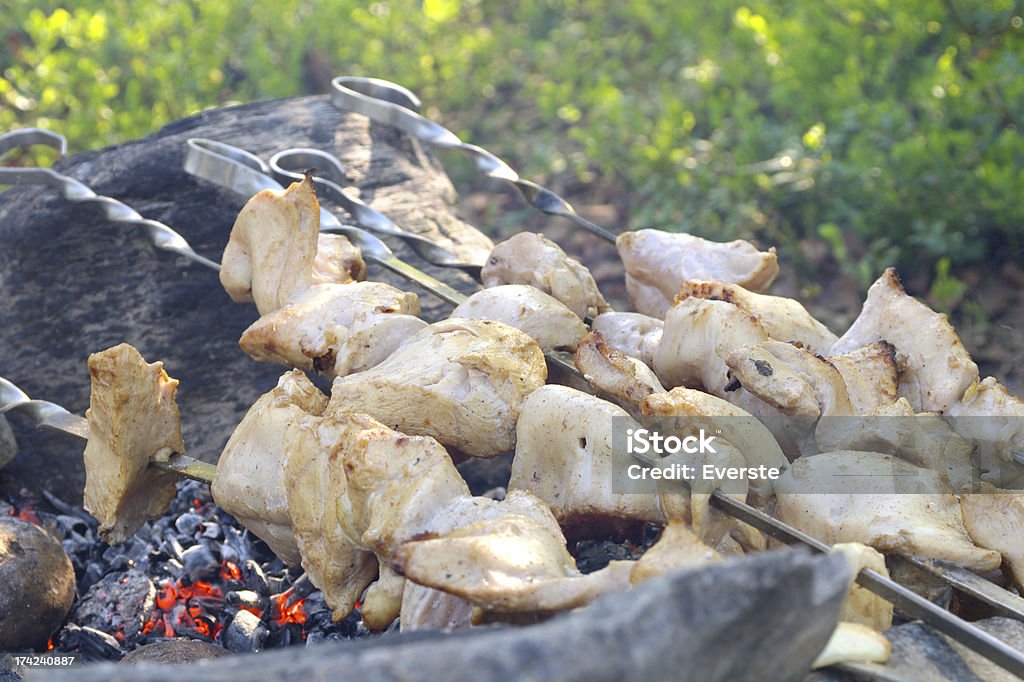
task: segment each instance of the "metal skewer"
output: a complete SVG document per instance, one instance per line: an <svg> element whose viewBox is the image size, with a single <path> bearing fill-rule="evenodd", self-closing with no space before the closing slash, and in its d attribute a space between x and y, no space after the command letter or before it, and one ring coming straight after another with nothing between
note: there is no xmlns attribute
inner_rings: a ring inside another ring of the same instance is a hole
<svg viewBox="0 0 1024 682"><path fill-rule="evenodd" d="M233 191L247 199L261 189L282 189L282 185L271 174L271 169L263 160L247 151L227 144L210 140L194 138L189 140L184 166L187 172ZM467 296L397 257L383 241L359 228L342 224L332 215L321 209L321 231L340 232L359 246L365 259L379 264L422 287L450 305L457 306L466 300ZM578 378L583 377L567 354L557 351L548 351L544 353L548 362ZM290 172L283 172L284 179L290 179ZM329 223L325 225L324 214L330 216ZM380 214L366 205L366 210Z"/></svg>
<svg viewBox="0 0 1024 682"><path fill-rule="evenodd" d="M71 177L45 167L0 167L0 184L23 184L46 185L59 190L67 201L98 205L110 221L124 223L143 228L151 242L159 248L176 253L215 270L219 270L218 264L196 253L181 235L163 223L145 218L125 204L113 198L97 194L86 185ZM57 149L61 157L66 156L67 142L63 136L48 130L36 128L26 128L0 135L0 156L11 150L36 145L45 145Z"/></svg>
<svg viewBox="0 0 1024 682"><path fill-rule="evenodd" d="M332 80L331 102L338 108L359 113L374 121L396 127L422 141L438 147L458 150L466 156L478 171L488 177L511 183L532 207L545 213L562 217L612 243L617 240L614 234L579 215L565 199L543 186L521 178L509 165L484 148L463 142L457 135L443 126L417 113L419 99L407 89L386 80L357 77L339 77Z"/></svg>
<svg viewBox="0 0 1024 682"><path fill-rule="evenodd" d="M10 381L0 376L0 414L17 411L24 414L33 420L37 427L60 431L84 440L89 439L89 425L87 419L74 414L58 404L43 400L33 400ZM215 466L181 454L173 454L166 462L150 460L150 465L160 470L181 475L191 479L209 484L212 483L216 470Z"/></svg>
<svg viewBox="0 0 1024 682"><path fill-rule="evenodd" d="M284 187L271 174L271 169L263 160L245 150L217 141L200 138L188 139L184 167L188 173L233 191L246 199L264 189L280 190ZM321 208L320 217L321 231L342 234L359 247L365 260L376 263L412 281L451 305L457 305L466 299L463 294L441 281L397 258L388 246L377 237L358 227L343 224L327 210Z"/></svg>

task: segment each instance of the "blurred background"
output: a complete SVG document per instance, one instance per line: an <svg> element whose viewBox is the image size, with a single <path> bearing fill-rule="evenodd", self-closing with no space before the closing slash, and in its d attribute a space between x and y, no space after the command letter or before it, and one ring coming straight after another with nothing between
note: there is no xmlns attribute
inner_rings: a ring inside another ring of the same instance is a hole
<svg viewBox="0 0 1024 682"><path fill-rule="evenodd" d="M640 0L618 3L590 0L541 1L441 0L374 2L293 0L181 1L79 0L73 3L4 0L0 48L0 130L37 124L67 134L74 152L146 135L173 120L207 108L262 99L326 92L333 75L374 76L396 81L421 96L425 114L504 158L523 175L563 193L584 215L615 230L649 227L686 231L721 240L743 237L778 248L784 271L783 292L805 299L839 333L857 313L865 289L888 264L897 266L911 292L952 315L972 353L1012 387L1024 377L1024 201L1024 142L1016 129L1024 111L1024 9L1020 0ZM529 212L515 196L478 178L457 154L443 158L473 220L493 236L552 222Z"/></svg>

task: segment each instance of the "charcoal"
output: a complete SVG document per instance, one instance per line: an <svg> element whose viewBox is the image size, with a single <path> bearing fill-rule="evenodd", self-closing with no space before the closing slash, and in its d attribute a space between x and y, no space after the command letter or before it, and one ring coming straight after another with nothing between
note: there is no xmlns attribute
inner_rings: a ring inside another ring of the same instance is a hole
<svg viewBox="0 0 1024 682"><path fill-rule="evenodd" d="M206 544L197 544L185 550L181 556L181 562L187 574L192 581L208 580L218 575L220 568L220 561L212 552Z"/></svg>
<svg viewBox="0 0 1024 682"><path fill-rule="evenodd" d="M840 556L812 556L804 552L789 550L761 554L651 579L629 591L606 595L589 606L526 628L490 627L452 633L404 633L344 642L321 642L313 656L298 647L264 651L257 665L260 679L285 680L333 679L347 670L366 680L477 682L481 680L591 682L628 680L721 682L739 680L801 681L836 624L847 591L848 569ZM190 682L251 679L255 673L252 658L232 657L188 669L154 668L142 678L148 682L179 682L184 674ZM54 676L55 682L121 682L128 679L108 667L95 666Z"/></svg>
<svg viewBox="0 0 1024 682"><path fill-rule="evenodd" d="M78 629L77 635L79 647L87 660L100 660L119 661L126 653L119 643L113 636L92 627L84 626Z"/></svg>
<svg viewBox="0 0 1024 682"><path fill-rule="evenodd" d="M19 675L11 670L7 669L0 668L0 682L20 682L23 678Z"/></svg>
<svg viewBox="0 0 1024 682"><path fill-rule="evenodd" d="M239 590L226 593L225 600L229 605L237 607L246 607L250 609L255 609L264 612L269 608L269 600L265 597L252 590Z"/></svg>
<svg viewBox="0 0 1024 682"><path fill-rule="evenodd" d="M94 585L76 606L72 614L72 621L79 625L91 627L103 631L119 631L128 639L134 638L139 632L155 605L156 588L147 576L136 570L130 570L123 573L111 573Z"/></svg>
<svg viewBox="0 0 1024 682"><path fill-rule="evenodd" d="M245 610L239 610L223 633L222 638L223 646L234 653L251 653L260 651L268 635L268 630L259 617Z"/></svg>
<svg viewBox="0 0 1024 682"><path fill-rule="evenodd" d="M222 535L221 526L215 522L208 521L203 524L201 532L201 537L209 539L220 539Z"/></svg>
<svg viewBox="0 0 1024 682"><path fill-rule="evenodd" d="M203 522L202 518L196 514L192 513L186 513L181 515L175 520L174 524L179 533L188 536L193 536L197 531L199 527Z"/></svg>
<svg viewBox="0 0 1024 682"><path fill-rule="evenodd" d="M71 607L75 592L75 575L71 561L60 543L37 525L14 517L0 517L0 651L45 650L49 636L57 630Z"/></svg>
<svg viewBox="0 0 1024 682"><path fill-rule="evenodd" d="M264 597L269 597L270 593L270 587L265 574L263 570L258 563L252 560L246 560L242 567L242 572L244 584L247 588L256 592Z"/></svg>
<svg viewBox="0 0 1024 682"><path fill-rule="evenodd" d="M89 529L89 525L81 517L62 514L56 517L57 524L63 534L67 534L74 533L82 538Z"/></svg>

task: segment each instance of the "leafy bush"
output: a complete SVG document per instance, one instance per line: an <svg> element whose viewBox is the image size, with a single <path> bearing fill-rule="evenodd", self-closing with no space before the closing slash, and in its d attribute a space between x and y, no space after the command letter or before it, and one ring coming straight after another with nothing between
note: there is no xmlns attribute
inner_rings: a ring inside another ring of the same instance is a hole
<svg viewBox="0 0 1024 682"><path fill-rule="evenodd" d="M682 2L668 0L610 3L593 0L546 1L440 0L377 2L286 0L147 2L84 0L72 3L9 0L0 58L0 128L39 124L67 133L75 148L98 146L148 133L176 117L231 102L299 94L318 57L336 74L381 76L402 83L422 96L429 115L506 158L526 176L569 190L583 182L628 198L628 225L686 230L716 238L757 235L795 255L797 240L809 238L827 242L842 266L866 284L885 264L935 272L948 296L957 293L950 269L989 258L1010 258L1024 246L1024 204L1018 201L1024 151L1016 119L1024 108L1024 42L1019 4L1008 0L770 0Z"/></svg>

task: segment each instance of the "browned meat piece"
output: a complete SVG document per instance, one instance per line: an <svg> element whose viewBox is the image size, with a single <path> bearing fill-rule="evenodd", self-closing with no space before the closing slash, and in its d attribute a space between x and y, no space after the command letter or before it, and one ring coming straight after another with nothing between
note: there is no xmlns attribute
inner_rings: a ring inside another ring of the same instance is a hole
<svg viewBox="0 0 1024 682"><path fill-rule="evenodd" d="M175 397L178 381L168 377L161 362L147 363L134 347L124 343L89 356L88 364L91 380L90 406L86 413L89 424L89 437L84 454L86 477L83 507L97 518L101 537L112 545L127 541L147 520L164 515L176 493L178 476L148 468L151 461L167 461L172 454L185 452Z"/></svg>
<svg viewBox="0 0 1024 682"><path fill-rule="evenodd" d="M719 397L725 397L725 388L731 383L726 358L736 349L757 344L768 340L768 335L756 317L745 312L734 303L689 297L674 304L665 317L665 325L661 340L655 353L653 368L664 386L670 388L678 386L701 388Z"/></svg>
<svg viewBox="0 0 1024 682"><path fill-rule="evenodd" d="M575 348L580 339L587 334L587 328L579 317L561 302L533 286L511 284L495 286L476 292L452 311L451 318L488 319L498 321L520 330L535 340L544 351L565 348Z"/></svg>
<svg viewBox="0 0 1024 682"><path fill-rule="evenodd" d="M654 355L663 333L664 322L660 319L637 313L607 312L599 315L594 319L591 327L593 331L601 333L607 343L622 353L638 359L649 367L654 367Z"/></svg>
<svg viewBox="0 0 1024 682"><path fill-rule="evenodd" d="M566 255L558 245L540 234L522 232L495 246L482 270L481 277L485 287L509 284L531 285L559 300L580 317L592 317L611 309L597 287L592 275L582 264Z"/></svg>
<svg viewBox="0 0 1024 682"><path fill-rule="evenodd" d="M854 414L866 415L878 408L892 404L897 399L898 379L894 347L888 342L878 341L849 352L837 355L831 355L827 359L841 374L845 382Z"/></svg>
<svg viewBox="0 0 1024 682"><path fill-rule="evenodd" d="M651 369L639 360L621 353L605 342L600 332L594 331L580 341L574 357L575 365L585 378L600 394L618 404L638 418L640 414L640 405L644 398L655 393L663 393L664 389Z"/></svg>
<svg viewBox="0 0 1024 682"><path fill-rule="evenodd" d="M763 291L773 282L779 271L774 247L763 253L748 241L740 240L724 243L717 243L684 233L672 233L650 229L621 233L616 245L626 271L626 286L634 305L639 312L658 318L663 318L684 281L692 279L736 283L752 291Z"/></svg>
<svg viewBox="0 0 1024 682"><path fill-rule="evenodd" d="M516 423L523 400L546 381L546 367L542 351L536 343L522 332L499 322L452 318L429 326L412 337L380 364L361 373L336 379L332 387L331 410L346 410L354 406L384 423L411 435L429 435L471 457L492 457L514 449Z"/></svg>
<svg viewBox="0 0 1024 682"><path fill-rule="evenodd" d="M825 325L813 318L799 302L790 298L754 293L737 284L691 279L683 282L676 297L676 301L690 297L731 302L747 313L756 317L771 339L797 344L817 354L826 354L838 338Z"/></svg>
<svg viewBox="0 0 1024 682"><path fill-rule="evenodd" d="M259 398L249 410L229 439L220 457L211 491L216 502L267 544L274 553L289 565L298 565L301 559L289 516L285 478L285 466L288 455L287 444L300 432L312 430L316 424L307 417L320 416L327 404L327 398L298 369L281 376L276 387Z"/></svg>
<svg viewBox="0 0 1024 682"><path fill-rule="evenodd" d="M945 412L961 399L967 389L979 378L977 365L971 359L946 315L934 312L924 304L906 293L894 269L889 268L870 288L861 313L850 328L831 349L830 355L846 353L880 340L888 341L895 347L897 364L899 368L899 394L907 398L915 411Z"/></svg>
<svg viewBox="0 0 1024 682"><path fill-rule="evenodd" d="M372 281L347 284L318 284L301 293L281 308L262 316L244 332L239 342L240 347L255 360L275 362L307 371L314 370L333 378L365 370L380 363L410 337L428 325L417 317L421 309L416 294L401 291L387 284Z"/></svg>
<svg viewBox="0 0 1024 682"><path fill-rule="evenodd" d="M873 547L882 552L942 559L979 571L989 571L999 566L1001 558L998 552L979 548L968 535L958 501L937 474L892 457L876 453L852 451L838 451L797 459L775 484L777 496L776 516L825 543L858 542Z"/></svg>

